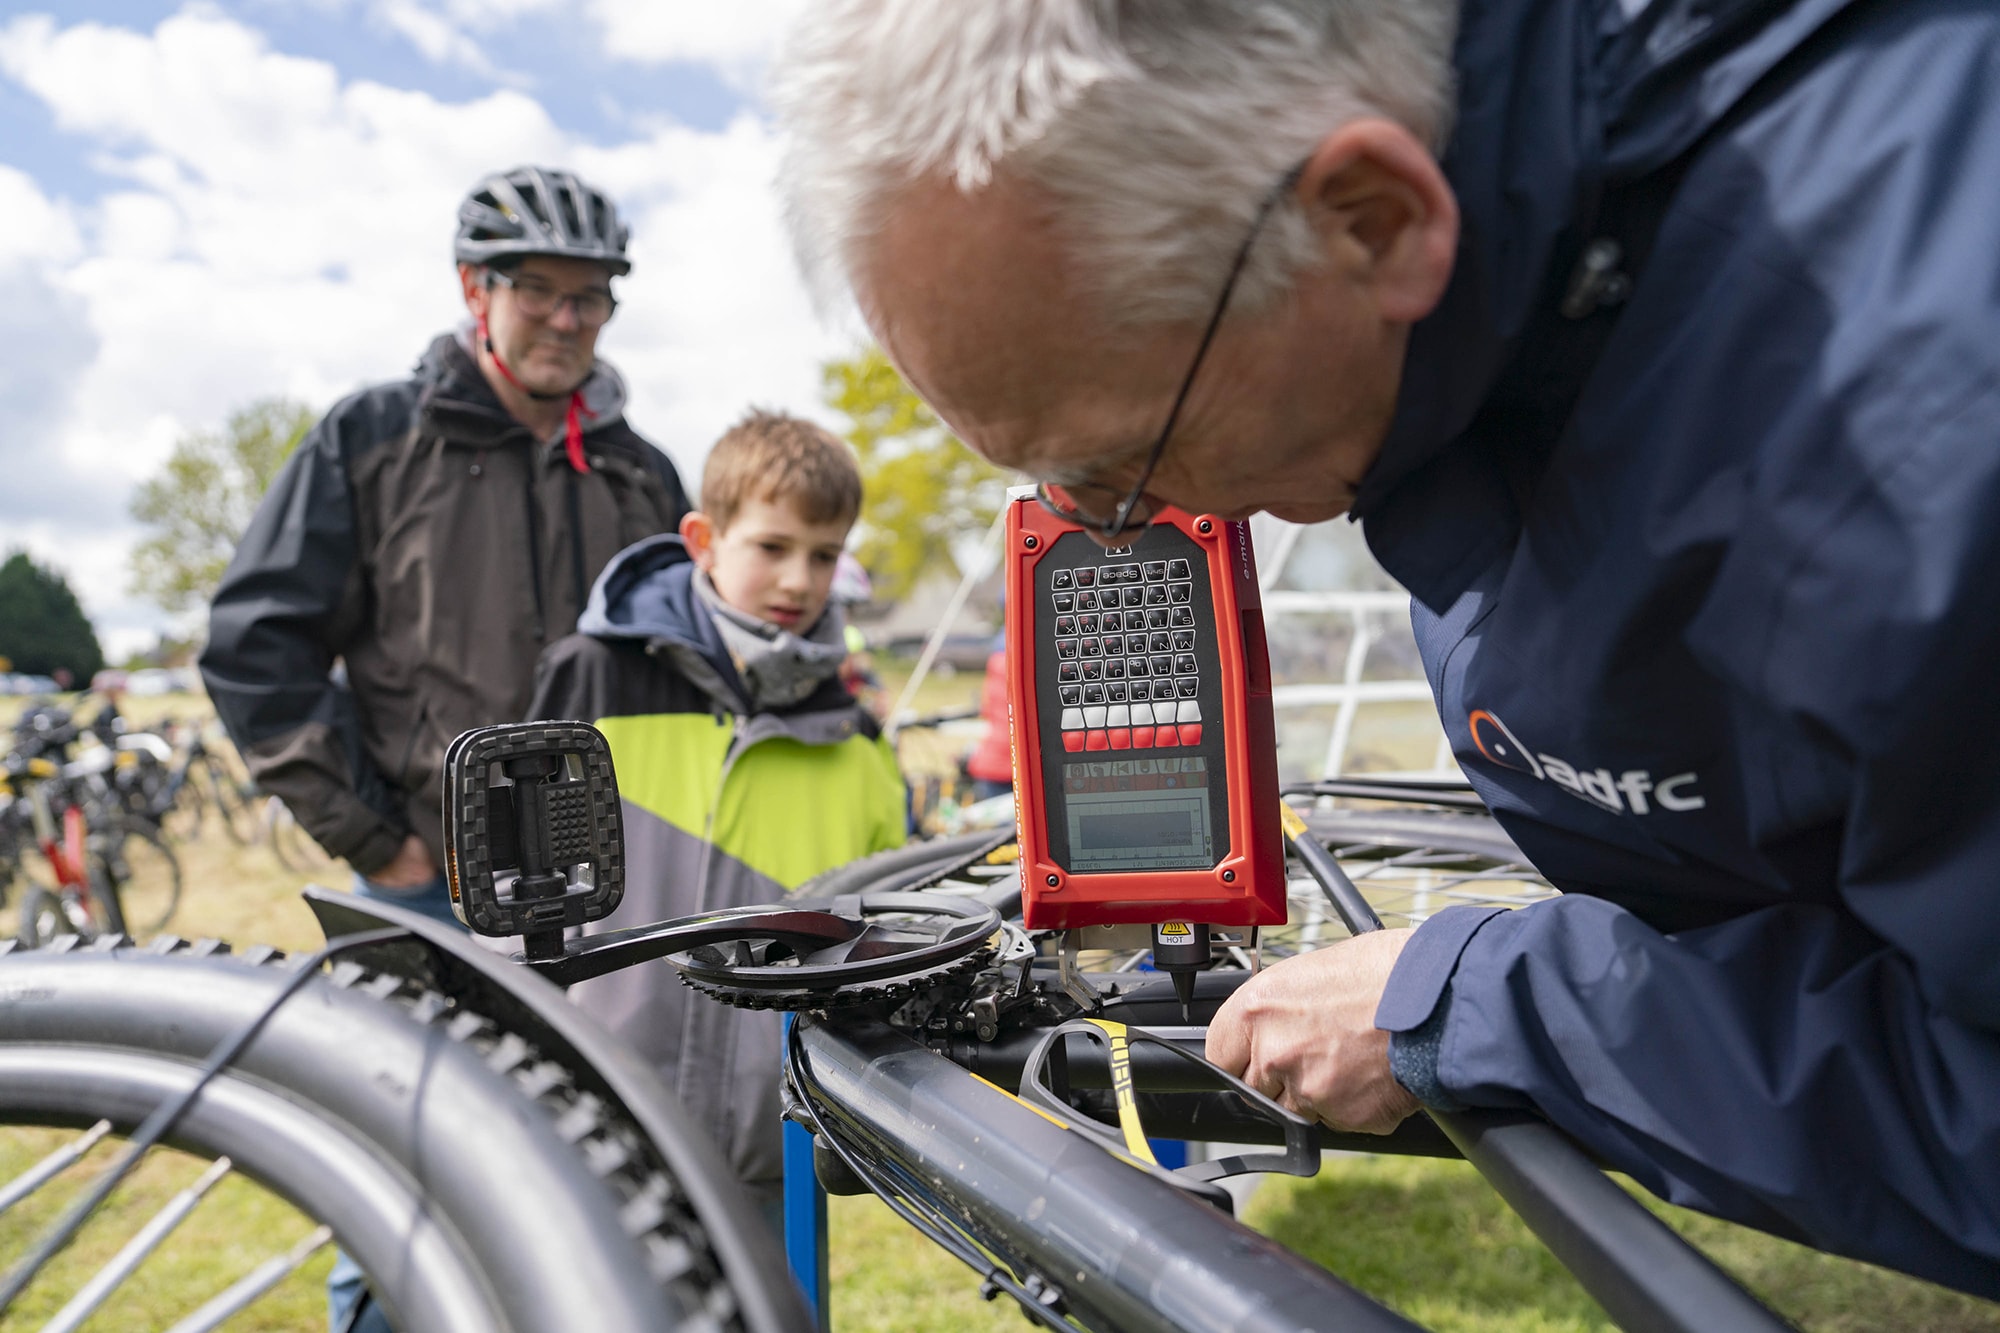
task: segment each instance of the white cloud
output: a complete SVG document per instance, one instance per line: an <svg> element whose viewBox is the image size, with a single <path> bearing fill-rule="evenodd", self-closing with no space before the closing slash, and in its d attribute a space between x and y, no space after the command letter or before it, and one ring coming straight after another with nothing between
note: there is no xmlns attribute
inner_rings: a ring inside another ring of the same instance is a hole
<svg viewBox="0 0 2000 1333"><path fill-rule="evenodd" d="M0 511L0 545L22 540L78 569L80 589L95 614L138 615L124 595L123 554L134 537L124 511L130 485L156 468L180 433L217 424L234 408L262 395L291 394L321 406L364 383L403 374L427 341L461 314L448 246L457 201L484 171L528 160L570 165L602 183L631 215L636 267L603 348L632 383L632 422L671 451L693 483L708 442L750 402L817 412L817 363L847 344L817 327L790 261L771 188L778 154L769 127L747 114L718 134L664 126L623 145L589 145L564 132L532 98L508 89L462 104L341 76L329 63L274 52L257 31L207 8L191 7L147 32L28 16L0 25L0 75L33 93L121 186L84 205L49 197L24 174L0 165L0 279L14 266L33 280L36 299L71 316L77 337L45 346L71 359L38 374L59 389L35 447L94 484L96 518ZM0 320L0 361L17 356L32 330ZM691 23L674 49L725 51Z"/></svg>
<svg viewBox="0 0 2000 1333"><path fill-rule="evenodd" d="M587 10L602 28L605 52L614 58L643 62L689 61L714 65L741 78L773 56L783 34L807 0L735 0L728 4L689 3L658 0L588 0Z"/></svg>
<svg viewBox="0 0 2000 1333"><path fill-rule="evenodd" d="M410 41L428 59L489 72L484 53L469 33L496 33L529 18L550 17L567 25L580 19L595 28L603 54L612 59L641 64L689 63L710 65L739 88L747 88L777 50L788 27L809 0L735 0L727 4L677 0L259 0L270 7L300 7L339 12L363 6L372 18Z"/></svg>
<svg viewBox="0 0 2000 1333"><path fill-rule="evenodd" d="M81 244L71 212L64 206L47 198L29 176L0 162L0 217L6 218L6 225L0 228L0 266L65 260L74 256Z"/></svg>
<svg viewBox="0 0 2000 1333"><path fill-rule="evenodd" d="M459 65L476 73L497 78L499 74L477 42L464 32L450 19L423 6L415 0L377 0L370 11L377 21L406 39L433 63Z"/></svg>

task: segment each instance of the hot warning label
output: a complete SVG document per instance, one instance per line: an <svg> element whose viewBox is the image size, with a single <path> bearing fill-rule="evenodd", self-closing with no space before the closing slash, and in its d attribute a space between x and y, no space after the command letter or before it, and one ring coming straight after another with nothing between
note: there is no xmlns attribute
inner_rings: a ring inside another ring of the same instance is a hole
<svg viewBox="0 0 2000 1333"><path fill-rule="evenodd" d="M1187 936L1191 934L1190 926L1186 923L1177 922L1163 924L1159 929L1159 934L1163 936Z"/></svg>

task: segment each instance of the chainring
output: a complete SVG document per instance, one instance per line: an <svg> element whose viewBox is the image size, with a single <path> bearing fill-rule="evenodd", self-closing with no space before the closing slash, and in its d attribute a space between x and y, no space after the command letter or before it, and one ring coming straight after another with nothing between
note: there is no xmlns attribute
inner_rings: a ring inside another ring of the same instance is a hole
<svg viewBox="0 0 2000 1333"><path fill-rule="evenodd" d="M911 892L887 892L842 896L817 908L736 909L699 921L701 943L666 958L690 988L733 1007L797 1012L896 1002L990 964L996 955L991 939L1001 924L998 912L973 898Z"/></svg>

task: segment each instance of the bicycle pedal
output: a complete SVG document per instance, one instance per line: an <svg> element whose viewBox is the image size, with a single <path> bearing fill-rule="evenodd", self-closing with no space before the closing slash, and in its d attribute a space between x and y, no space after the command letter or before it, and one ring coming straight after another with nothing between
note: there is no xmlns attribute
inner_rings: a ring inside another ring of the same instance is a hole
<svg viewBox="0 0 2000 1333"><path fill-rule="evenodd" d="M559 953L562 930L606 917L622 899L624 860L620 803L608 742L599 730L583 722L537 722L484 727L461 733L446 750L445 811L448 886L455 915L474 933L490 936L526 936L530 954L551 946Z"/></svg>

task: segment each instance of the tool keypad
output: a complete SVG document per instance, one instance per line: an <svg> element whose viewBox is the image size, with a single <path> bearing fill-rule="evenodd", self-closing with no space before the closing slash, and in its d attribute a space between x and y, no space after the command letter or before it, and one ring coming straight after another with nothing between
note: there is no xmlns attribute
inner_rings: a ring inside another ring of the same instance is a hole
<svg viewBox="0 0 2000 1333"><path fill-rule="evenodd" d="M1193 575L1188 559L1104 563L1055 569L1049 578L1058 614L1054 621L1062 741L1065 752L1177 748L1201 745L1203 721L1199 701L1203 673L1196 654Z"/></svg>

